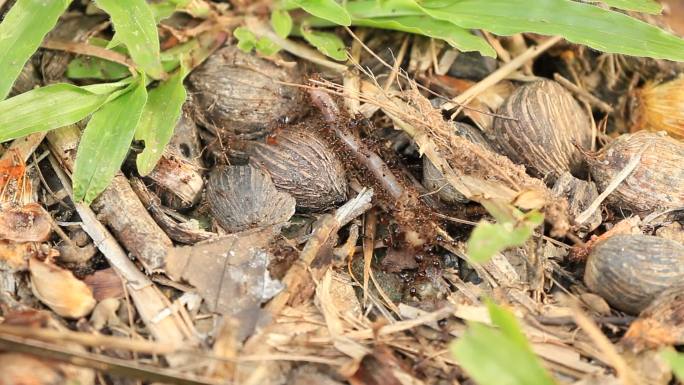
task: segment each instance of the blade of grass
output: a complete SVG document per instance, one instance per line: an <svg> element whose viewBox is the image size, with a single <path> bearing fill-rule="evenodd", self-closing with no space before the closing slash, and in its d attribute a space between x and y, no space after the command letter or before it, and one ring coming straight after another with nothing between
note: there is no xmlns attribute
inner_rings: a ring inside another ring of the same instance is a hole
<svg viewBox="0 0 684 385"><path fill-rule="evenodd" d="M183 85L183 79L187 72L183 66L176 73L150 92L135 133L135 140L144 140L145 146L143 152L138 155L136 159L137 168L140 175L145 176L151 172L162 155L165 148L173 134L175 126L181 114L182 106L186 99L186 91Z"/></svg>
<svg viewBox="0 0 684 385"><path fill-rule="evenodd" d="M527 0L463 0L446 2L442 0L424 0L419 4L426 13L438 19L451 22L464 28L475 29L484 29L496 34L509 35L525 32L531 32L548 35L559 35L574 43L583 44L604 52L682 61L684 57L684 40L649 24L620 13L591 5L567 0L536 0L533 5Z"/></svg>
<svg viewBox="0 0 684 385"><path fill-rule="evenodd" d="M69 84L55 84L35 89L0 102L0 142L18 138L32 133L46 131L78 122L100 108L108 99L111 93L122 87L122 83L101 84L96 87L79 87Z"/></svg>
<svg viewBox="0 0 684 385"><path fill-rule="evenodd" d="M70 4L71 0L18 0L9 11L0 25L0 75L0 100L5 99L9 93L13 84L30 56L37 50L46 34L55 26L59 17Z"/></svg>
<svg viewBox="0 0 684 385"><path fill-rule="evenodd" d="M94 200L107 186L116 174L124 160L128 151L147 99L144 76L140 76L123 94L105 105L93 115L83 133L78 149L74 168L73 185L74 199L78 201L84 201L88 204Z"/></svg>
<svg viewBox="0 0 684 385"><path fill-rule="evenodd" d="M601 0L600 2L605 4L611 7L622 9L635 11L654 14L659 14L662 10L662 6L656 2L652 0Z"/></svg>
<svg viewBox="0 0 684 385"><path fill-rule="evenodd" d="M157 28L151 9L145 0L96 0L97 5L109 14L115 29L117 38L125 44L134 62L153 78L158 79L164 76L160 58L160 49Z"/></svg>

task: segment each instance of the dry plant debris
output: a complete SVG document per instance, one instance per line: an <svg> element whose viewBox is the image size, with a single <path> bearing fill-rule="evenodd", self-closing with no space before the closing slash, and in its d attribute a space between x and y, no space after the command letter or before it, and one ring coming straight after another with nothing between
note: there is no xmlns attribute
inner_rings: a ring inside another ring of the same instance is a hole
<svg viewBox="0 0 684 385"><path fill-rule="evenodd" d="M555 37L521 34L505 37L483 33L498 59L459 51L433 39L373 29L338 29L352 46L345 61L334 62L299 41L281 36L288 18L275 11L272 28L260 18L269 4L194 0L160 23L161 53L183 52L181 69L153 83L187 85L189 91L179 116L155 116L153 121L175 120L175 130L154 139L136 132L132 148L109 186L89 205L74 199L75 160L86 121L19 138L0 148L0 385L169 383L174 384L375 385L518 384L669 384L674 373L662 350L684 346L684 223L684 170L680 91L684 67L670 62L595 52ZM107 40L122 37L88 2L74 4L22 72L11 93L22 94L39 85L63 81L101 91L98 79L118 80L143 67L120 48L104 48ZM158 151L157 165L139 173L136 166L148 151ZM148 99L172 104L175 95L153 95L161 86L149 90ZM310 42L325 38L300 25L301 37ZM289 52L270 52L264 38ZM253 36L235 27L244 24ZM155 148L156 139L169 145Z"/></svg>

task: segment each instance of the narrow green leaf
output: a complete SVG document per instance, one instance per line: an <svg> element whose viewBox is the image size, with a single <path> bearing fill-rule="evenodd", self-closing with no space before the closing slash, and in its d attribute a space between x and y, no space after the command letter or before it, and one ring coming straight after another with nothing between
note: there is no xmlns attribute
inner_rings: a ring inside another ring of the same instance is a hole
<svg viewBox="0 0 684 385"><path fill-rule="evenodd" d="M250 52L256 46L257 40L256 36L251 31L244 27L237 27L233 32L233 36L239 40L237 45L239 49L245 52Z"/></svg>
<svg viewBox="0 0 684 385"><path fill-rule="evenodd" d="M309 13L315 16L332 22L339 25L346 26L351 26L351 17L345 8L343 7L334 0L293 0L291 1Z"/></svg>
<svg viewBox="0 0 684 385"><path fill-rule="evenodd" d="M112 89L107 92L97 92L69 84L59 83L35 89L0 102L0 142L2 142L24 136L32 133L46 131L78 122L100 108L106 101ZM104 91L103 87L99 88Z"/></svg>
<svg viewBox="0 0 684 385"><path fill-rule="evenodd" d="M292 19L289 12L282 10L276 9L271 13L271 17L270 19L272 27L278 36L285 38L289 35L292 29L293 24Z"/></svg>
<svg viewBox="0 0 684 385"><path fill-rule="evenodd" d="M162 77L163 73L160 57L160 48L156 24L150 8L145 0L97 0L97 5L109 14L115 29L117 37L125 44L133 60L138 66L152 77L157 79Z"/></svg>
<svg viewBox="0 0 684 385"><path fill-rule="evenodd" d="M659 14L662 10L662 6L653 0L600 0L600 2L605 4L611 7L622 9L655 14Z"/></svg>
<svg viewBox="0 0 684 385"><path fill-rule="evenodd" d="M121 79L130 75L127 67L123 65L100 58L92 57L79 56L70 61L67 67L66 76L71 79L88 79L111 80Z"/></svg>
<svg viewBox="0 0 684 385"><path fill-rule="evenodd" d="M531 211L515 222L511 221L501 222L494 224L483 220L476 226L466 244L467 250L467 254L476 262L485 262L495 254L507 248L511 247L522 246L533 234L536 227L543 223L543 215L535 211Z"/></svg>
<svg viewBox="0 0 684 385"><path fill-rule="evenodd" d="M604 9L592 5L566 0L537 0L532 4L527 0L463 0L455 1L433 0L424 0L419 4L426 13L438 19L448 21L467 29L484 29L500 35L510 35L523 32L531 32L548 35L560 35L572 42L587 45L595 49L606 52L673 60L684 61L684 40L651 25L618 12ZM376 0L366 0L372 2Z"/></svg>
<svg viewBox="0 0 684 385"><path fill-rule="evenodd" d="M662 357L667 361L671 368L674 374L679 381L684 381L684 354L678 352L671 348L667 348L661 352Z"/></svg>
<svg viewBox="0 0 684 385"><path fill-rule="evenodd" d="M119 169L125 158L128 151L147 99L144 76L141 75L137 81L131 85L127 91L105 105L92 116L85 129L81 138L74 167L73 184L74 199L78 201L84 201L89 204L106 188Z"/></svg>
<svg viewBox="0 0 684 385"><path fill-rule="evenodd" d="M491 318L500 329L495 329L479 323L470 323L468 329L464 335L450 345L450 350L462 368L480 385L555 385L554 381L550 375L544 368L530 347L513 315L491 303L489 307Z"/></svg>
<svg viewBox="0 0 684 385"><path fill-rule="evenodd" d="M334 33L316 31L306 28L301 29L302 36L306 41L318 49L323 54L339 61L343 61L347 59L344 42Z"/></svg>
<svg viewBox="0 0 684 385"><path fill-rule="evenodd" d="M137 156L136 163L138 172L144 176L152 171L163 153L164 149L172 137L174 130L181 113L182 106L186 99L186 91L182 84L186 71L182 67L179 71L150 92L135 133L135 140L144 140L145 146L144 151Z"/></svg>
<svg viewBox="0 0 684 385"><path fill-rule="evenodd" d="M24 65L40 45L43 39L56 24L59 17L69 5L70 0L17 0L0 24L0 75L0 100L5 99L9 93L16 79L20 73Z"/></svg>
<svg viewBox="0 0 684 385"><path fill-rule="evenodd" d="M406 16L390 17L367 19L353 19L352 24L358 26L362 26L395 30L427 36L444 40L452 46L464 52L477 51L486 56L497 57L494 49L481 37L474 35L467 30L448 22L434 19L425 15L420 16Z"/></svg>
<svg viewBox="0 0 684 385"><path fill-rule="evenodd" d="M270 56L274 54L280 50L280 47L276 43L265 37L261 37L257 42L255 46L258 53L265 56Z"/></svg>

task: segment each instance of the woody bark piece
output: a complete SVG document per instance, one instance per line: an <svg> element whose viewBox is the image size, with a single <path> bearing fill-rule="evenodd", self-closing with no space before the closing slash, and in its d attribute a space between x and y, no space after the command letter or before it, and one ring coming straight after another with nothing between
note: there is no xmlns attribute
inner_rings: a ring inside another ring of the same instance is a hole
<svg viewBox="0 0 684 385"><path fill-rule="evenodd" d="M188 325L181 315L170 309L170 302L136 266L128 257L126 253L106 228L98 220L95 213L88 206L76 202L75 207L81 219L83 229L89 235L110 264L124 280L128 292L140 317L152 335L155 340L177 346L194 346L199 343L192 332L192 325ZM51 156L51 162L54 169L68 193L72 194L69 180L65 173ZM173 354L165 356L169 362L179 364L187 361L187 356Z"/></svg>
<svg viewBox="0 0 684 385"><path fill-rule="evenodd" d="M155 222L146 210L131 187L126 177L119 173L115 177L109 187L93 202L92 207L102 222L109 227L126 249L140 261L148 272L159 271L163 266L168 251L172 246L171 240ZM73 171L74 160L80 137L80 132L76 126L68 126L48 133L48 138L52 151L68 172Z"/></svg>

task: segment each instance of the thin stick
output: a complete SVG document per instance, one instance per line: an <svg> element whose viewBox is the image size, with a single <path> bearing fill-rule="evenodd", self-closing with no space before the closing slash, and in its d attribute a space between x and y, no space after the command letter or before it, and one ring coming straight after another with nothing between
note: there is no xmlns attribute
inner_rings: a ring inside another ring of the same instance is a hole
<svg viewBox="0 0 684 385"><path fill-rule="evenodd" d="M571 302L571 307L573 316L578 326L584 330L604 355L609 362L614 368L622 384L629 385L636 385L642 383L639 378L627 364L617 351L615 347L596 325L580 308L575 302Z"/></svg>
<svg viewBox="0 0 684 385"><path fill-rule="evenodd" d="M63 51L83 55L96 57L124 65L134 72L135 66L128 57L120 53L100 47L84 43L76 42L71 42L48 39L43 41L41 47L46 49Z"/></svg>
<svg viewBox="0 0 684 385"><path fill-rule="evenodd" d="M647 146L638 153L633 156L628 163L611 181L607 187L591 204L587 209L578 215L575 221L578 225L586 222L608 196L628 177L639 164L643 153L649 146Z"/></svg>
<svg viewBox="0 0 684 385"><path fill-rule="evenodd" d="M469 101L491 86L499 82L507 77L511 73L518 69L528 61L536 57L550 48L564 38L557 36L548 39L541 44L529 48L523 53L504 65L494 72L482 80L451 100L453 101L440 106L444 110L450 110L456 107L468 104Z"/></svg>
<svg viewBox="0 0 684 385"><path fill-rule="evenodd" d="M575 94L579 97L585 100L591 105L598 108L604 112L609 113L614 113L614 108L598 98L587 91L574 84L556 72L554 75L554 79L570 91Z"/></svg>
<svg viewBox="0 0 684 385"><path fill-rule="evenodd" d="M363 305L366 309L368 300L368 285L374 248L374 244L377 222L377 216L375 210L369 210L366 214L365 219L363 245L363 256L364 260L363 281Z"/></svg>

